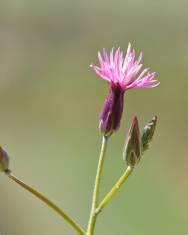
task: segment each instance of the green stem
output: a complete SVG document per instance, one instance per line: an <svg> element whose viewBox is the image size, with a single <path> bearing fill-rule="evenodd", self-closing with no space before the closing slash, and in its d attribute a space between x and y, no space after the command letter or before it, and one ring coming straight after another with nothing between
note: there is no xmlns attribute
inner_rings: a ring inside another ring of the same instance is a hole
<svg viewBox="0 0 188 235"><path fill-rule="evenodd" d="M7 174L9 178L28 191L44 203L52 209L57 213L75 229L80 235L84 235L85 233L81 227L73 221L70 217L51 201L43 195L34 189L30 186L26 184L15 176L10 173L10 171L9 170Z"/></svg>
<svg viewBox="0 0 188 235"><path fill-rule="evenodd" d="M98 205L99 190L100 186L102 173L104 161L106 151L107 147L107 143L108 137L104 136L103 135L102 143L99 160L98 165L95 182L93 194L92 204L91 209L90 216L88 224L87 232L86 235L93 235L93 233L96 221L97 213L96 215L95 211Z"/></svg>
<svg viewBox="0 0 188 235"><path fill-rule="evenodd" d="M120 188L123 184L128 178L132 172L134 168L129 166L128 166L126 170L122 176L121 176L117 182L113 187L111 190L105 197L99 205L96 210L95 213L98 214L103 208L111 199L114 195Z"/></svg>

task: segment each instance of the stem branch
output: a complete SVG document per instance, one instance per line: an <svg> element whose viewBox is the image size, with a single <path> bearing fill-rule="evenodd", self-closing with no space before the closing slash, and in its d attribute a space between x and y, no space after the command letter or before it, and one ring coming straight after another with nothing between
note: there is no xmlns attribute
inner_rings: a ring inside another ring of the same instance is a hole
<svg viewBox="0 0 188 235"><path fill-rule="evenodd" d="M7 174L9 178L28 191L44 203L52 209L62 217L63 217L65 221L66 221L81 235L85 235L85 233L80 226L73 221L70 217L51 201L43 195L34 189L33 188L22 181L15 176L8 172Z"/></svg>
<svg viewBox="0 0 188 235"><path fill-rule="evenodd" d="M95 182L93 194L92 204L91 209L90 216L88 224L87 232L86 235L93 235L93 233L96 221L97 213L96 215L95 211L98 205L99 190L100 186L102 173L104 162L105 155L107 147L107 143L108 137L104 136L103 135L102 143L99 160L97 170Z"/></svg>
<svg viewBox="0 0 188 235"><path fill-rule="evenodd" d="M95 213L98 214L103 208L111 199L114 195L120 188L123 184L128 178L132 172L134 168L129 166L128 166L125 172L124 173L119 179L108 194L105 197L99 205L96 210Z"/></svg>

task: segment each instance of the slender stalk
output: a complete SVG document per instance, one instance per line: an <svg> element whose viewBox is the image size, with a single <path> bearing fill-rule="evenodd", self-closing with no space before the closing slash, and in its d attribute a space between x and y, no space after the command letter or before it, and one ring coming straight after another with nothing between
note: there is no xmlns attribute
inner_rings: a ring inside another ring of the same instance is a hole
<svg viewBox="0 0 188 235"><path fill-rule="evenodd" d="M96 210L95 213L98 214L103 208L111 199L114 195L120 188L125 182L128 178L132 172L134 168L129 166L128 166L125 172L124 173L119 179L108 194L105 197L99 205Z"/></svg>
<svg viewBox="0 0 188 235"><path fill-rule="evenodd" d="M97 170L95 182L93 194L92 204L91 209L90 216L88 224L87 232L86 235L93 235L93 233L96 221L97 213L96 215L95 211L98 205L99 191L101 180L102 172L104 163L105 153L106 153L108 137L103 136L102 143L99 160Z"/></svg>
<svg viewBox="0 0 188 235"><path fill-rule="evenodd" d="M44 203L52 209L57 213L67 222L79 233L77 234L84 235L85 233L81 227L73 221L70 217L51 201L43 195L34 189L30 186L25 183L9 172L7 174L9 178L28 191Z"/></svg>

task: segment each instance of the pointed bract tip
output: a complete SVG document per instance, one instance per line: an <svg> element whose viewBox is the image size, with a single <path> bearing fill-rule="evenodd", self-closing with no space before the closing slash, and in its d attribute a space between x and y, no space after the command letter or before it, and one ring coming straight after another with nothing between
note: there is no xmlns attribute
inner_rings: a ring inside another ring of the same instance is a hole
<svg viewBox="0 0 188 235"><path fill-rule="evenodd" d="M132 127L135 127L133 126L138 125L138 120L137 116L134 116L132 122Z"/></svg>

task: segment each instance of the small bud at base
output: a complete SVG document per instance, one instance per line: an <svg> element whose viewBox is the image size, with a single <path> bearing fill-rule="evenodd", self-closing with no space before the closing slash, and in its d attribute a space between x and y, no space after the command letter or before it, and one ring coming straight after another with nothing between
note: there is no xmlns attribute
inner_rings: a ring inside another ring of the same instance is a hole
<svg viewBox="0 0 188 235"><path fill-rule="evenodd" d="M5 152L1 146L0 148L0 171L3 172L7 172L8 171L9 163L9 157L7 153L6 154L6 150Z"/></svg>

